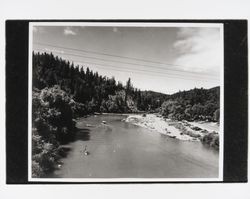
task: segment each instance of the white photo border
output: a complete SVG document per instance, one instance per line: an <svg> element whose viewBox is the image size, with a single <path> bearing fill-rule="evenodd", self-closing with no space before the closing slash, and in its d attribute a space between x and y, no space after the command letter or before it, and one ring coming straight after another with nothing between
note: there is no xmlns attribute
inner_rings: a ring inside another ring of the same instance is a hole
<svg viewBox="0 0 250 199"><path fill-rule="evenodd" d="M103 182L115 182L113 183L125 182L123 183L130 182L170 182L216 182L214 181L222 182L223 180L224 142L224 27L223 23L209 23L205 22L201 23L177 22L163 22L152 22L148 21L138 22L125 22L127 21L119 22L65 22L29 22L29 56L28 64L29 62L28 71L29 75L28 80L28 182L80 182L84 183ZM220 131L219 140L220 144L219 149L219 174L217 178L33 178L32 175L32 78L33 74L32 67L33 36L33 26L95 26L102 27L100 26L133 27L212 27L220 29L220 46L221 50L220 73Z"/></svg>

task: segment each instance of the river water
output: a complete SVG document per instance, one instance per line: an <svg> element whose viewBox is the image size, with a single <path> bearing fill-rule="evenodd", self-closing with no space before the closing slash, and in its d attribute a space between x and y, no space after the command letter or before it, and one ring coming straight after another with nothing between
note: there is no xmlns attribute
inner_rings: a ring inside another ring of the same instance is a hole
<svg viewBox="0 0 250 199"><path fill-rule="evenodd" d="M214 178L218 177L218 163L219 155L218 151L206 147L199 142L183 141L171 138L156 132L121 121L126 116L116 115L100 115L81 119L76 123L79 130L76 135L75 140L62 147L68 150L66 157L62 158L63 163L60 169L56 170L47 177L54 178ZM82 153L82 149L86 146L89 153L87 156ZM106 121L106 124L102 124L102 121Z"/></svg>

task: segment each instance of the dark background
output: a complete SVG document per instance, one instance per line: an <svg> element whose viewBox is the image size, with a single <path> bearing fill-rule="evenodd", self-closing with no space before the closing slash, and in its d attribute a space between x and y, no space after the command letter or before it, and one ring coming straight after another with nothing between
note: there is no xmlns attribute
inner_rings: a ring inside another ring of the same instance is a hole
<svg viewBox="0 0 250 199"><path fill-rule="evenodd" d="M53 183L60 184L64 182L28 182L28 74L28 54L29 22L65 22L136 22L154 22L163 23L167 22L180 23L224 23L224 157L223 182L247 182L247 160L248 120L248 90L247 86L248 72L247 32L247 20L75 20L73 21L67 20L8 20L6 22L6 158L6 184L49 184ZM125 182L128 183L170 183L168 182L156 182L149 181L147 182ZM124 182L100 182L103 183L126 183ZM182 182L173 182L177 184ZM193 182L184 182L188 184Z"/></svg>

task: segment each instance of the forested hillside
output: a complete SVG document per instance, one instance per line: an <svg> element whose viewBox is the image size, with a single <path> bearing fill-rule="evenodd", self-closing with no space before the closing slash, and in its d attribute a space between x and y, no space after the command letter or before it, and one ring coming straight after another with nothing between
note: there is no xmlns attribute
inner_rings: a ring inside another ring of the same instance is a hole
<svg viewBox="0 0 250 199"><path fill-rule="evenodd" d="M76 102L81 103L82 114L86 114L94 112L129 112L146 111L151 109L155 109L161 106L162 103L167 95L150 91L141 91L138 89L134 88L130 79L129 78L125 86L120 82L117 82L114 77L110 78L97 74L99 73L91 70L87 67L80 67L51 54L44 53L42 54L33 54L33 88L42 89L46 87L50 87L55 85L59 85L61 89L67 92Z"/></svg>
<svg viewBox="0 0 250 199"><path fill-rule="evenodd" d="M116 81L114 77L110 78L101 75L97 72L91 70L87 67L75 65L52 54L42 53L33 54L33 87L39 89L47 88L57 85L63 90L70 95L72 99L76 102L75 113L76 117L95 112L106 112L121 113L128 112L151 111L161 111L162 115L175 119L180 120L184 119L189 120L213 120L218 121L219 117L219 101L220 89L217 87L210 89L197 88L187 91L178 92L172 95L168 95L151 91L141 91L133 87L130 77L125 85L118 81Z"/></svg>
<svg viewBox="0 0 250 199"><path fill-rule="evenodd" d="M184 119L190 121L196 120L219 121L219 112L220 106L219 102L220 96L220 87L215 87L211 89L202 89L204 88L198 89L197 88L187 91L179 92L172 95L168 96L168 100L167 100L162 104L161 111L162 115L169 117L173 119L182 120Z"/></svg>

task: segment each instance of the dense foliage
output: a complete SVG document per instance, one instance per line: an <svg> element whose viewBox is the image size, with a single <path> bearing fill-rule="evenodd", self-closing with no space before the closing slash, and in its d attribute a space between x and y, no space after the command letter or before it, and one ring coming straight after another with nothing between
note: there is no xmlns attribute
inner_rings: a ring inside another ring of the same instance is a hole
<svg viewBox="0 0 250 199"><path fill-rule="evenodd" d="M74 125L72 109L74 105L74 102L66 92L61 90L58 86L56 86L49 88L45 88L40 91L36 89L33 90L32 117L32 158L32 167L33 165L32 173L33 177L41 177L47 172L54 168L55 164L59 159L59 152L58 150L59 144L70 138L73 134Z"/></svg>
<svg viewBox="0 0 250 199"><path fill-rule="evenodd" d="M80 67L51 54L44 53L40 54L41 53L33 54L33 86L36 88L41 89L55 85L59 85L61 89L70 94L75 101L82 104L84 108L83 114L86 114L94 112L130 112L145 111L158 108L164 100L167 95L150 91L141 91L134 88L129 77L125 87L121 82L117 82L114 77L110 78L100 75L96 72L94 72L87 67Z"/></svg>
<svg viewBox="0 0 250 199"><path fill-rule="evenodd" d="M197 88L187 91L179 92L168 97L168 99L162 104L161 109L161 113L165 116L173 119L182 120L187 120L189 121L196 120L219 121L219 97L220 93L219 86L211 89L202 89L204 88L198 89Z"/></svg>
<svg viewBox="0 0 250 199"><path fill-rule="evenodd" d="M201 138L201 142L204 144L214 148L218 150L219 150L219 137L218 133L212 132L210 133L209 133L205 135Z"/></svg>

